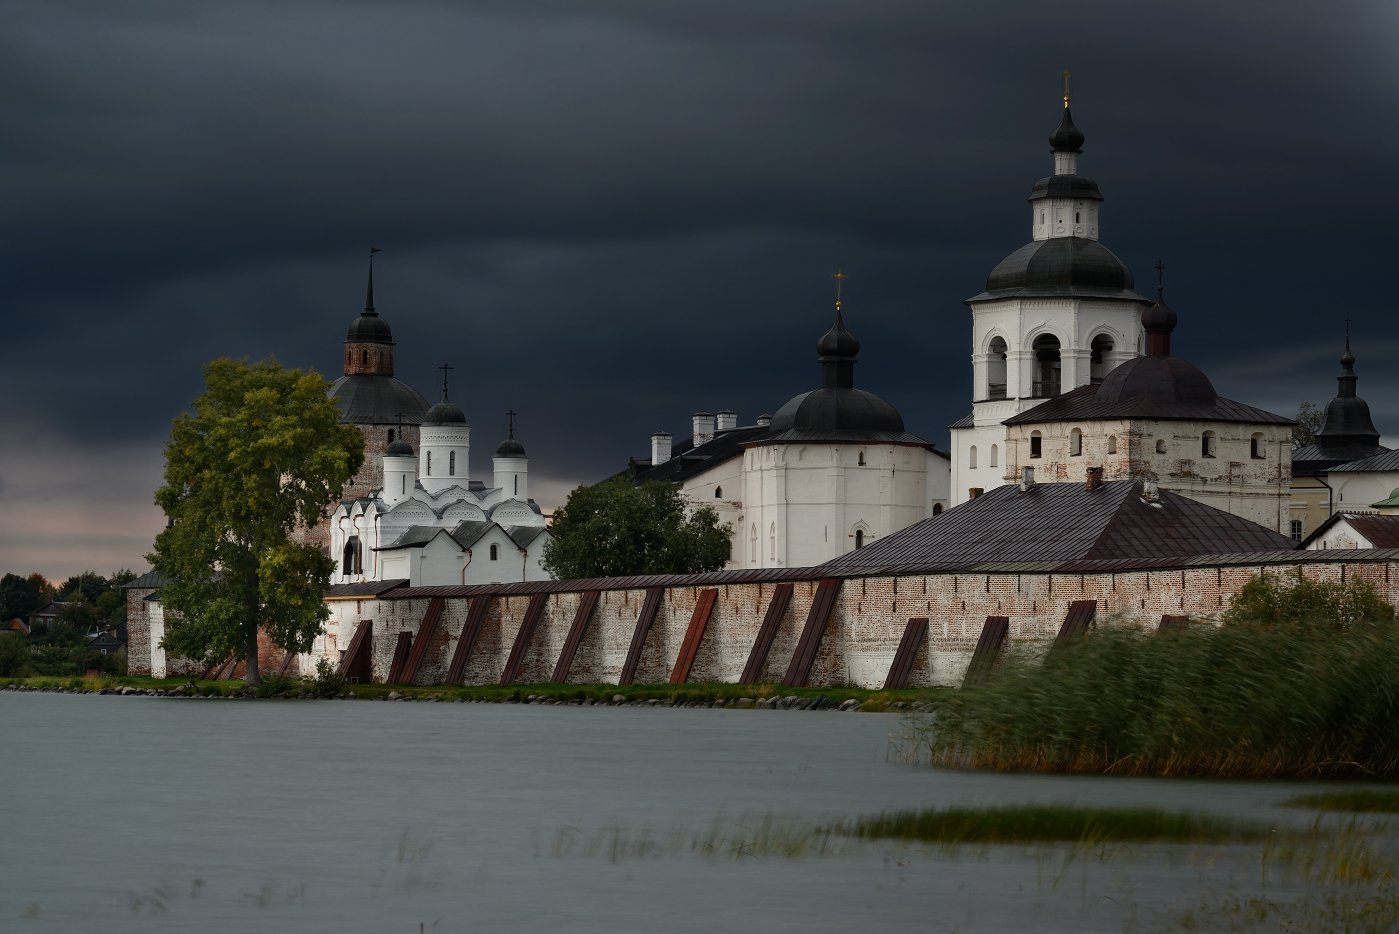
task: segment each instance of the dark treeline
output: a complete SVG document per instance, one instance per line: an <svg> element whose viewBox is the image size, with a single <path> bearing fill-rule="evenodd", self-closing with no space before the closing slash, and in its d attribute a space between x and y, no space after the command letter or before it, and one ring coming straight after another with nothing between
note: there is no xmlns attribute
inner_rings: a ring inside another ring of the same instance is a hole
<svg viewBox="0 0 1399 934"><path fill-rule="evenodd" d="M76 675L94 669L112 673L125 673L125 652L109 650L105 653L92 647L93 635L106 631L124 648L127 639L125 594L121 588L136 576L124 568L106 577L89 570L58 583L50 582L37 572L24 575L6 572L0 580L0 626L6 633L0 636L0 676L49 675L61 676ZM30 615L54 602L57 606L52 622L36 621L27 634L11 623L17 620L30 627Z"/></svg>

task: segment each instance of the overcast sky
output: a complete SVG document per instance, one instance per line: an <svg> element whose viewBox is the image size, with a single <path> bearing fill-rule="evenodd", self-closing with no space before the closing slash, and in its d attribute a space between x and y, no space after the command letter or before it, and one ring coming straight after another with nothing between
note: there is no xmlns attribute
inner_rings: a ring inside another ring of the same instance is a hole
<svg viewBox="0 0 1399 934"><path fill-rule="evenodd" d="M855 380L899 407L908 428L946 449L948 423L970 410L970 297L997 262L1029 239L1028 190L1053 165L1045 138L1059 120L1060 71L1073 70L1073 115L1088 139L1079 165L1104 191L1101 235L1149 294L1160 257L1180 323L1172 347L1207 370L1222 394L1285 414L1332 397L1347 316L1365 396L1387 441L1399 440L1399 339L1393 326L1399 120L1399 5L1392 2L936 3L925 0L704 0L261 2L21 0L7 4L0 54L7 120L0 155L0 282L5 310L0 572L140 569L162 517L152 502L171 420L201 389L203 363L220 355L268 357L338 377L345 329L363 303L366 250L377 245L376 302L396 337L398 374L434 401L441 362L454 364L452 396L473 424L473 476L484 478L512 407L531 460L532 491L543 507L649 453L651 431L687 436L692 411L734 408L744 425L819 382L814 343L831 323L832 272L845 268L847 321L864 345Z"/></svg>

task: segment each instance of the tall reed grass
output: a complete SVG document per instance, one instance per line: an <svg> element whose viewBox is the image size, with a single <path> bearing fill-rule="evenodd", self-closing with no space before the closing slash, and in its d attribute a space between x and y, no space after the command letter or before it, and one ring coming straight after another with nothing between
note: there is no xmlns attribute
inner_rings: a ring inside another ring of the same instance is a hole
<svg viewBox="0 0 1399 934"><path fill-rule="evenodd" d="M1286 581L1260 577L1245 587L1219 627L1199 625L1160 635L1112 625L1040 658L1009 659L988 682L942 700L932 720L919 725L918 740L928 745L933 764L975 768L1168 775L1397 777L1399 772L1399 638L1392 609L1366 585Z"/></svg>

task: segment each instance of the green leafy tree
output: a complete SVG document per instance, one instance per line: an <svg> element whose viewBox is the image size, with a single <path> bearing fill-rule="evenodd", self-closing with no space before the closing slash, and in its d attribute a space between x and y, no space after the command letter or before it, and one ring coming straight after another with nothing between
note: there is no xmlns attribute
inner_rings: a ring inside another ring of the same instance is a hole
<svg viewBox="0 0 1399 934"><path fill-rule="evenodd" d="M7 624L13 618L23 618L46 602L43 589L40 585L43 579L32 574L28 577L22 577L13 573L6 573L0 580L0 625Z"/></svg>
<svg viewBox="0 0 1399 934"><path fill-rule="evenodd" d="M1295 423L1292 430L1292 442L1294 450L1315 443L1316 436L1323 426L1325 415L1325 410L1310 402L1302 402L1294 417Z"/></svg>
<svg viewBox="0 0 1399 934"><path fill-rule="evenodd" d="M89 603L94 603L106 592L112 587L109 581L93 571L86 571L81 574L68 578L59 589L61 595L59 599L65 601L85 601Z"/></svg>
<svg viewBox="0 0 1399 934"><path fill-rule="evenodd" d="M720 525L714 509L705 506L687 515L686 506L677 489L667 483L652 481L638 486L623 477L615 477L593 485L577 487L554 515L543 557L544 567L560 579L671 573L692 573L720 569L730 554L730 526Z"/></svg>
<svg viewBox="0 0 1399 934"><path fill-rule="evenodd" d="M1259 629L1287 629L1322 634L1337 631L1393 630L1397 612L1368 581L1353 579L1346 582L1319 581L1291 575L1263 574L1254 577L1241 588L1221 618L1225 626Z"/></svg>
<svg viewBox="0 0 1399 934"><path fill-rule="evenodd" d="M289 651L306 652L328 614L323 601L334 563L315 546L290 539L297 524L314 524L327 504L335 500L363 461L363 437L353 425L342 424L325 379L316 372L284 369L274 360L252 364L223 358L206 366L206 391L194 402L194 412L176 417L166 449L165 483L155 495L171 522L157 537L151 563L165 578L160 600L174 615L162 643L169 652L211 662L233 653L246 660L248 684L259 683L257 640L260 626L273 643Z"/></svg>
<svg viewBox="0 0 1399 934"><path fill-rule="evenodd" d="M0 633L0 677L25 677L32 674L31 655L29 644L23 635L16 633Z"/></svg>

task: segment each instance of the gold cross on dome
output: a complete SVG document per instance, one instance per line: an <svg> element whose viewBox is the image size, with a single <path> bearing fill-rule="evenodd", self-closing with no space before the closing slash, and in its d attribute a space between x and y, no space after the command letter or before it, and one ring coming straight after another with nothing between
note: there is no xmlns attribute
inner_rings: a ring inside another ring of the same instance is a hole
<svg viewBox="0 0 1399 934"><path fill-rule="evenodd" d="M1062 72L1063 84L1063 104L1065 109L1069 109L1070 99L1070 84L1071 72L1067 69Z"/></svg>
<svg viewBox="0 0 1399 934"><path fill-rule="evenodd" d="M836 299L835 303L837 312L842 309L842 289L843 281L849 277L840 268L832 277L836 283Z"/></svg>

